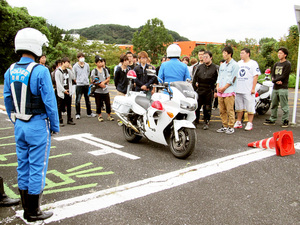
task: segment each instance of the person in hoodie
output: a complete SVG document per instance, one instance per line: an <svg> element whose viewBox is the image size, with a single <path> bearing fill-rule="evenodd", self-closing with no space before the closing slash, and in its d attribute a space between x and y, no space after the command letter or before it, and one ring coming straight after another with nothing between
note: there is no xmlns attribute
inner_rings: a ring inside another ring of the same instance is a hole
<svg viewBox="0 0 300 225"><path fill-rule="evenodd" d="M76 110L76 119L80 119L81 115L80 110L80 103L82 95L84 95L85 102L86 104L87 116L90 117L96 117L96 114L92 113L90 100L88 95L89 83L90 68L88 63L85 62L85 58L84 54L80 52L77 55L78 62L73 66L73 71L75 76L76 82L76 98L75 102Z"/></svg>

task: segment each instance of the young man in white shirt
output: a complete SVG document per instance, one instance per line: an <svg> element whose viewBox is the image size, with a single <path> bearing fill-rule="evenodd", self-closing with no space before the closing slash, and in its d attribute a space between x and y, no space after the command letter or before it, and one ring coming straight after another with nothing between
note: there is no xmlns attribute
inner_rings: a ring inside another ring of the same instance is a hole
<svg viewBox="0 0 300 225"><path fill-rule="evenodd" d="M237 120L233 128L242 128L242 124L241 122L244 111L248 111L248 122L245 128L245 130L249 131L253 129L253 120L255 112L255 87L257 83L258 77L261 74L258 63L250 58L250 51L247 47L241 50L240 55L241 59L238 63L239 67L240 67L238 73L236 91L235 105L235 109L237 113Z"/></svg>

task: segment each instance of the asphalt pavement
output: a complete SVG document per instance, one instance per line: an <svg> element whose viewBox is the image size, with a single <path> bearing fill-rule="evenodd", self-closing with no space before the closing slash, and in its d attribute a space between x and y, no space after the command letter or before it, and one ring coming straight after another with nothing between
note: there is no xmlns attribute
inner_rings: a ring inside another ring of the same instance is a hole
<svg viewBox="0 0 300 225"><path fill-rule="evenodd" d="M299 158L300 144L300 103L297 107L297 127L282 128L280 121L274 126L264 126L263 121L271 115L269 110L266 115L255 115L253 130L236 129L234 134L230 135L215 132L221 125L218 109L214 110L209 130L202 130L202 121L197 129L197 142L196 149L190 157L184 160L176 159L167 147L149 141L144 138L137 144L128 143L123 136L122 129L117 124L117 116L113 113L114 121L106 121L106 113L103 112L104 122L98 122L97 118L87 118L85 104L82 97L81 106L81 118L75 121L75 109L73 100L72 114L76 125L65 125L59 134L52 136L51 150L45 190L42 206L54 212L54 216L38 224L204 224L300 224L300 162ZM13 126L5 113L0 111L0 174L4 179L6 192L10 197L18 198L17 175L16 169L17 165ZM276 155L275 150L265 150L258 148L248 148L247 143L272 137L274 132L283 130L292 131L296 150L295 154L282 157ZM0 209L0 224L27 224L22 218L22 210L21 206ZM292 114L294 91L290 88L290 114ZM112 101L116 94L115 87L109 86ZM0 105L3 105L3 86L0 86ZM92 111L96 112L95 101L91 97ZM279 119L282 114L279 108Z"/></svg>

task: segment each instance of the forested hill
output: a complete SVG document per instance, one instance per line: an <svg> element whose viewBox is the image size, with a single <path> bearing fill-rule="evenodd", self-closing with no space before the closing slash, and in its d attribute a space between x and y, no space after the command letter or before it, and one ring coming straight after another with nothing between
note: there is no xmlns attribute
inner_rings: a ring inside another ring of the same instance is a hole
<svg viewBox="0 0 300 225"><path fill-rule="evenodd" d="M107 44L132 44L132 40L134 32L142 30L142 26L138 28L132 28L128 26L125 26L113 24L102 24L100 25L95 25L87 28L77 29L70 30L70 34L74 32L79 34L83 36L89 40L102 40ZM186 38L181 36L176 32L168 30L168 31L173 37L174 41L187 41L190 40Z"/></svg>

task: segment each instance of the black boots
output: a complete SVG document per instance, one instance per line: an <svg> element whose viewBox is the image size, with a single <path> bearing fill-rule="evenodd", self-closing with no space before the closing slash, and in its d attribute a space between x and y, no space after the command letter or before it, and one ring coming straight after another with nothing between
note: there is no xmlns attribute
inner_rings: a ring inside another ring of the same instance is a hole
<svg viewBox="0 0 300 225"><path fill-rule="evenodd" d="M32 222L40 220L44 220L51 217L54 214L51 212L45 212L41 211L40 207L42 195L42 193L38 195L30 195L27 190L19 190L20 192L22 202L22 206L24 210L24 214L23 215L24 217L28 222Z"/></svg>
<svg viewBox="0 0 300 225"><path fill-rule="evenodd" d="M15 205L18 205L20 201L19 199L12 199L8 197L7 196L4 191L3 179L4 178L0 177L0 206L7 207Z"/></svg>

